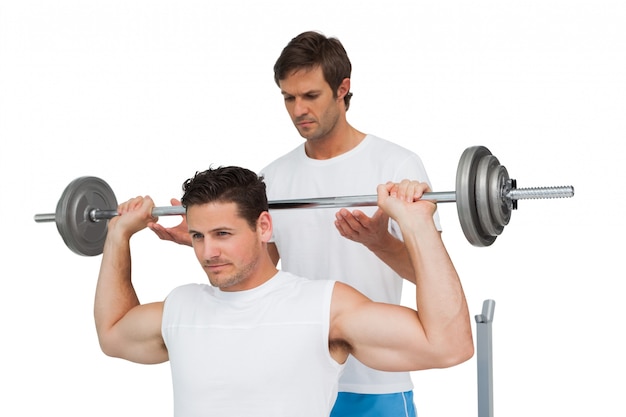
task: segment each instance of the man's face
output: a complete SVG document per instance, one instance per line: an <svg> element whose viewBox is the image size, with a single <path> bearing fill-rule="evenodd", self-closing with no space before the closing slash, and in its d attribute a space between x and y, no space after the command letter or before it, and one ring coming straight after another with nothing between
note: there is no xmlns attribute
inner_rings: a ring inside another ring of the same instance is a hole
<svg viewBox="0 0 626 417"><path fill-rule="evenodd" d="M324 78L321 66L310 70L301 69L293 72L284 79L279 81L279 85L284 98L286 108L294 124L301 136L308 140L317 140L326 138L337 125L340 115L340 105L344 98L337 98Z"/></svg>
<svg viewBox="0 0 626 417"><path fill-rule="evenodd" d="M187 224L196 256L207 275L211 284L225 291L239 291L249 289L256 286L253 279L263 248L260 235L257 230L253 230L247 222L238 215L236 203L219 203L215 202L202 205L194 205L189 207L187 211Z"/></svg>

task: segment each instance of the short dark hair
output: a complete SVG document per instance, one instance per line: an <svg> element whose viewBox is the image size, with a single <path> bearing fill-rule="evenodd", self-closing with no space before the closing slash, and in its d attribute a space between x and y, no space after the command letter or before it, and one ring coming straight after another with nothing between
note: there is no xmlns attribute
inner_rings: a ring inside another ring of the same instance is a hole
<svg viewBox="0 0 626 417"><path fill-rule="evenodd" d="M236 203L239 216L246 220L252 229L256 229L257 220L262 212L269 210L265 184L262 177L247 169L234 166L225 166L227 167L210 168L206 171L198 172L191 178L187 179L183 184L183 194L181 202L186 209L194 205L201 205L213 202L227 203L232 202Z"/></svg>
<svg viewBox="0 0 626 417"><path fill-rule="evenodd" d="M308 31L302 33L291 40L283 50L274 66L274 80L278 86L280 80L284 79L294 71L301 69L309 70L320 66L325 79L331 88L335 97L338 89L344 79L351 77L351 64L346 51L338 38L328 37L318 32ZM344 98L346 110L348 109L352 93L348 92Z"/></svg>

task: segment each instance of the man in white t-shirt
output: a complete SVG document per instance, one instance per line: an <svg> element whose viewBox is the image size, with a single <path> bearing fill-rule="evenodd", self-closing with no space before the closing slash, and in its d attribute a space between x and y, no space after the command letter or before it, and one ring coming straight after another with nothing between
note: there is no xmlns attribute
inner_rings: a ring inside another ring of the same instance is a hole
<svg viewBox="0 0 626 417"><path fill-rule="evenodd" d="M340 41L315 32L304 32L292 40L283 50L274 67L274 78L282 93L289 116L305 142L261 170L267 184L269 201L277 200L356 195L367 195L376 184L386 181L417 180L430 183L421 159L415 153L391 142L355 129L345 118L351 99L351 63ZM343 280L376 301L399 305L404 278L414 283L412 268L397 226L381 210L374 207L365 209L328 209L282 210L274 212L274 237L268 248L276 263L280 259L283 270L314 279L333 277ZM412 392L413 386L409 373L397 372L392 373L373 370L351 357L340 381L339 396L331 417L402 416L416 416ZM440 231L439 219L436 213L433 220Z"/></svg>

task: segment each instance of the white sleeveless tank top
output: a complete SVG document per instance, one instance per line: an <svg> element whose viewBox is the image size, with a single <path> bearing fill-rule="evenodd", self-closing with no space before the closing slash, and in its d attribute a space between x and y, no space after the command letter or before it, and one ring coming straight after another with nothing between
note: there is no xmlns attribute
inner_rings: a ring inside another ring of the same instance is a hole
<svg viewBox="0 0 626 417"><path fill-rule="evenodd" d="M162 333L169 354L174 394L175 417L218 416L228 417L249 416L275 417L284 416L328 416L337 396L338 380L344 368L330 356L328 343L330 307L334 281L312 281L284 272L280 272L264 284L251 290L238 292L225 292L206 284L189 284L174 289L165 300L162 327Z"/></svg>

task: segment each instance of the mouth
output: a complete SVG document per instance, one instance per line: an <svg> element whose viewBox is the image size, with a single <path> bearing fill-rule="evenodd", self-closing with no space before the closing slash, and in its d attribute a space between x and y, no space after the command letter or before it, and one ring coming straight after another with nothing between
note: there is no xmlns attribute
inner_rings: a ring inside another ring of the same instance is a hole
<svg viewBox="0 0 626 417"><path fill-rule="evenodd" d="M313 120L302 120L296 122L296 126L300 128L305 128L303 129L309 128L315 123Z"/></svg>
<svg viewBox="0 0 626 417"><path fill-rule="evenodd" d="M218 264L206 264L204 265L204 269L208 271L208 272L215 273L220 271L226 268L229 265L226 263L220 263Z"/></svg>

